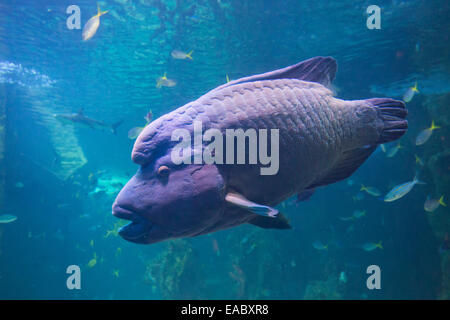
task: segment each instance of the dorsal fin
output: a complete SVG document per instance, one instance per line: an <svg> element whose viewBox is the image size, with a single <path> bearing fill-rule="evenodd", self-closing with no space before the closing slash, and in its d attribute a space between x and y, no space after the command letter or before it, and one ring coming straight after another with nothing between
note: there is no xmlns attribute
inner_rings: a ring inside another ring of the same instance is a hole
<svg viewBox="0 0 450 320"><path fill-rule="evenodd" d="M334 79L337 69L337 64L335 59L331 57L314 57L291 66L261 74L245 77L237 80L231 81L217 88L218 89L242 83L256 81L280 79L295 79L312 82L316 82L328 87Z"/></svg>

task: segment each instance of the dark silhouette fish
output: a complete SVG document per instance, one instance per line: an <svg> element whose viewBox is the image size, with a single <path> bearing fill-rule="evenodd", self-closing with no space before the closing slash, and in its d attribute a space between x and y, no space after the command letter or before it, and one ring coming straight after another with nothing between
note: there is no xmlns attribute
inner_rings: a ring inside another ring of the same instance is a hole
<svg viewBox="0 0 450 320"><path fill-rule="evenodd" d="M102 121L96 120L88 117L83 114L83 110L81 108L77 113L65 114L56 114L54 115L57 119L61 119L70 121L74 123L78 123L86 125L90 127L91 128L106 127L111 129L112 133L116 134L117 130L117 128L123 123L123 119L111 125L107 124Z"/></svg>
<svg viewBox="0 0 450 320"><path fill-rule="evenodd" d="M146 127L136 140L131 159L141 167L136 174L120 192L113 206L113 216L132 221L120 230L119 234L128 241L147 244L168 239L201 235L247 223L264 228L286 229L290 227L286 218L273 207L289 197L297 194L310 196L312 189L339 181L348 177L361 165L380 144L398 139L406 132L407 126L405 106L403 102L387 98L346 101L335 98L328 88L335 76L337 65L332 57L316 57L286 68L229 82L211 91L198 99L155 120ZM189 164L175 165L171 160L171 151L178 141L171 141L172 131L182 128L193 132L193 121L202 121L203 129L216 128L223 132L229 128L279 129L279 171L274 175L260 175L260 169L265 166L258 164Z"/></svg>

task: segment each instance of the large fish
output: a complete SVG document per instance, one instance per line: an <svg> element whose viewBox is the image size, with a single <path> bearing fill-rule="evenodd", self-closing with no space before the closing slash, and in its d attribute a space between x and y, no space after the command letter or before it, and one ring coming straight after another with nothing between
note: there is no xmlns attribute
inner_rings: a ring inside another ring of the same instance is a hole
<svg viewBox="0 0 450 320"><path fill-rule="evenodd" d="M173 238L190 237L209 233L247 223L264 228L286 229L290 227L286 218L272 207L293 195L347 178L361 165L380 144L396 140L406 132L407 126L405 106L403 102L387 98L346 101L335 98L329 88L337 70L336 61L330 57L316 57L282 69L229 82L213 90L197 99L155 120L144 129L136 140L132 153L132 160L140 166L137 173L120 192L112 208L114 216L132 221L118 232L122 237L131 242L147 244ZM180 142L171 140L174 129L188 129L192 134L195 121L202 121L203 129L215 128L223 132L227 129L279 129L279 171L273 175L261 175L262 164L173 164L170 151Z"/></svg>

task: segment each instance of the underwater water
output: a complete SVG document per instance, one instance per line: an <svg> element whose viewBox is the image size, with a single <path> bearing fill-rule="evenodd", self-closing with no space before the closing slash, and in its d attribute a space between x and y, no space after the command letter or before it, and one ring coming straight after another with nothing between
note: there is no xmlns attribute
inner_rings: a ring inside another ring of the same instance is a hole
<svg viewBox="0 0 450 320"><path fill-rule="evenodd" d="M218 0L106 0L98 2L101 10L109 12L100 16L98 28L90 39L83 41L81 32L89 19L97 14L97 2L87 0L19 1L3 0L0 7L0 223L0 299L448 299L450 294L449 208L442 204L425 202L443 197L442 203L450 203L450 139L448 125L450 121L450 3L446 0L312 1L300 0L266 1ZM330 56L337 60L338 69L332 89L338 98L350 100L384 97L407 100L408 130L400 139L379 147L350 178L317 189L308 201L297 201L295 195L275 207L289 219L292 230L265 229L246 224L197 237L169 240L147 245L136 244L125 240L117 233L124 223L111 214L111 207L118 193L139 168L130 157L134 142L128 136L130 128L146 126L145 116L151 109L153 120L195 99L227 81L282 68L316 56ZM396 186L413 180L417 172L423 184L417 184L403 197L391 202L383 201L384 196ZM81 271L81 289L68 290L66 267L77 265ZM368 29L369 5L380 6L381 29ZM380 266L381 289L369 289L367 267ZM80 28L70 29L72 10L66 11L71 4L80 8ZM62 117L80 112L95 122L78 123ZM416 144L417 135L428 138L424 143ZM441 128L424 132L433 122ZM158 79L165 74L174 82ZM118 124L115 135L110 128L112 124ZM416 82L419 93L412 91Z"/></svg>

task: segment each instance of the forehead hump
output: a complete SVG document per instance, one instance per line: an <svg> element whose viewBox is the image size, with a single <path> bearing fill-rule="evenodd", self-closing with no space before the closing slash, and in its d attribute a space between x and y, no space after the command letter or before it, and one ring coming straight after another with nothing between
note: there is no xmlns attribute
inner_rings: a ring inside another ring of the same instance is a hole
<svg viewBox="0 0 450 320"><path fill-rule="evenodd" d="M172 134L175 129L184 129L191 130L195 116L186 111L186 106L184 106L155 120L145 127L136 140L132 152L132 161L140 165L144 165L152 161L156 157L163 156L168 149L178 141L171 141Z"/></svg>

